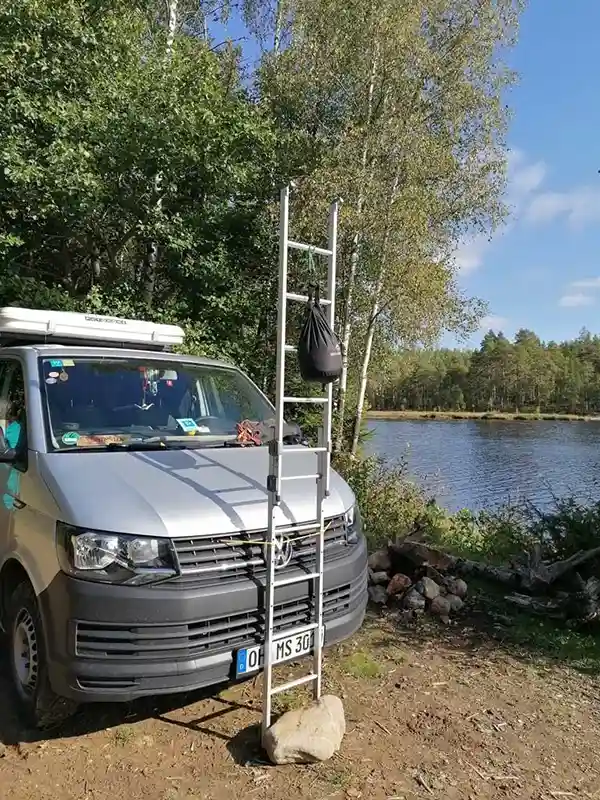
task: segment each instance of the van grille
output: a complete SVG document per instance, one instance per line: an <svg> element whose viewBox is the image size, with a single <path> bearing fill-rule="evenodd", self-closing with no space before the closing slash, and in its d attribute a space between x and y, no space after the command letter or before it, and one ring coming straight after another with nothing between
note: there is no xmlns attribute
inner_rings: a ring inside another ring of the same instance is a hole
<svg viewBox="0 0 600 800"><path fill-rule="evenodd" d="M173 543L181 569L181 575L171 581L195 586L213 583L217 581L220 583L264 575L266 570L262 546L254 543L263 541L268 533L264 531L238 533L207 537L198 537L183 539L174 539ZM302 568L312 571L315 567L316 537L315 530L302 525L302 529L287 534L294 544L294 556L289 565L277 574ZM343 516L326 520L325 545L324 553L329 561L348 552L345 534L345 520Z"/></svg>
<svg viewBox="0 0 600 800"><path fill-rule="evenodd" d="M96 659L155 661L187 660L202 656L209 651L213 653L261 643L264 639L264 612L258 609L185 624L135 625L102 623L78 621L76 625L76 656ZM364 601L365 581L361 579L349 584L324 592L324 622L351 611ZM313 601L310 596L276 605L274 615L274 630L280 632L314 621Z"/></svg>

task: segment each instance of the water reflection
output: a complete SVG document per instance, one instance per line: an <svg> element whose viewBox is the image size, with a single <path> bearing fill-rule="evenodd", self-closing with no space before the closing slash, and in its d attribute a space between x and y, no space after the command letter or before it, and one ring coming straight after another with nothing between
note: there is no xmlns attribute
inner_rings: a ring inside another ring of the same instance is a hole
<svg viewBox="0 0 600 800"><path fill-rule="evenodd" d="M549 503L554 495L573 493L582 499L600 499L600 424L579 422L499 422L475 420L455 421L416 420L412 421L379 421L370 423L373 434L367 448L392 460L405 459L409 469L441 503L452 509L464 507L476 509L526 497L541 505Z"/></svg>

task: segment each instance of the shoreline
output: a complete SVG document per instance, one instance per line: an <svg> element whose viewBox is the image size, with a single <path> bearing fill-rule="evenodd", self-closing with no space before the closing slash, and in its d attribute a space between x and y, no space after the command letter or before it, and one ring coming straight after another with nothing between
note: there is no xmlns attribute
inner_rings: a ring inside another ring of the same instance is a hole
<svg viewBox="0 0 600 800"><path fill-rule="evenodd" d="M594 422L600 422L600 415L586 415L551 413L539 413L483 412L453 411L441 411L392 410L388 411L369 411L366 415L367 420L386 420L390 421L413 420L464 421L471 420L494 421L522 421L531 422L535 421Z"/></svg>

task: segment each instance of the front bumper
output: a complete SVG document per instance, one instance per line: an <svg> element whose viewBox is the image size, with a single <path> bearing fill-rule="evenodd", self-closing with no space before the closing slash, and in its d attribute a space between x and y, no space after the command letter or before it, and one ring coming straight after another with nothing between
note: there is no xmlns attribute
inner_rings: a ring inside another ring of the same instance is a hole
<svg viewBox="0 0 600 800"><path fill-rule="evenodd" d="M238 648L262 643L264 636L264 579L254 578L196 588L165 584L145 587L118 586L78 580L60 573L40 598L46 633L50 682L55 692L79 702L108 702L129 701L142 696L190 691L198 688L227 683L235 679L235 652ZM324 584L325 645L329 646L352 635L362 625L367 602L367 556L365 539L361 540L343 556L325 565ZM313 582L308 581L277 589L274 626L277 632L295 628L311 622Z"/></svg>

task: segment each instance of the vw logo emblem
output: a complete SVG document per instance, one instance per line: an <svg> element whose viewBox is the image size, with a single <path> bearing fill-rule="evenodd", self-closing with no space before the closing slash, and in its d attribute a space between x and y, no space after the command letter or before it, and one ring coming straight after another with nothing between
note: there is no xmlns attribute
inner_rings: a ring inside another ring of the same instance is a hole
<svg viewBox="0 0 600 800"><path fill-rule="evenodd" d="M283 535L279 535L275 534L273 542L273 556L275 569L282 569L289 565L294 555L294 551L292 541L287 537Z"/></svg>

